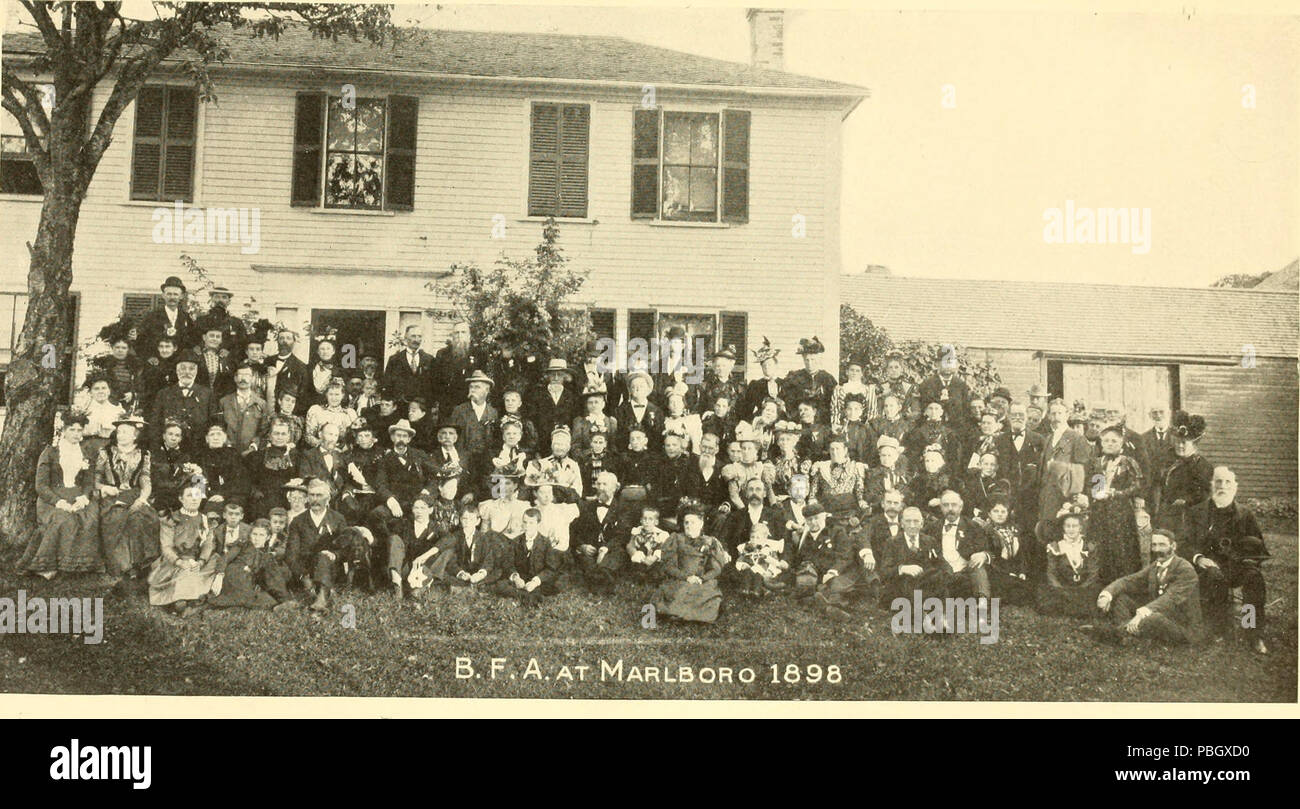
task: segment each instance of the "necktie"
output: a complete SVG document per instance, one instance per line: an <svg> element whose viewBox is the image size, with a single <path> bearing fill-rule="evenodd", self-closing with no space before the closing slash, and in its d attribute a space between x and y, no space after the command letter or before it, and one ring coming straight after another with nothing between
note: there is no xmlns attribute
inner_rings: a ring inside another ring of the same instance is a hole
<svg viewBox="0 0 1300 809"><path fill-rule="evenodd" d="M408 354L408 362L413 373L418 372L419 361L418 354Z"/></svg>

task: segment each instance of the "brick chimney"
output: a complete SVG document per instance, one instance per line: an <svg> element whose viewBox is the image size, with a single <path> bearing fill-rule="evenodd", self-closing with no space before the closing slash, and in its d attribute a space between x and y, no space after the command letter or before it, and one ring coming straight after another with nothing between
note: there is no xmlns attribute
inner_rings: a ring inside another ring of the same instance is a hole
<svg viewBox="0 0 1300 809"><path fill-rule="evenodd" d="M752 8L747 10L747 18L750 26L751 40L751 66L758 68L780 70L784 70L784 49L783 45L784 25L784 11L780 9L766 9Z"/></svg>

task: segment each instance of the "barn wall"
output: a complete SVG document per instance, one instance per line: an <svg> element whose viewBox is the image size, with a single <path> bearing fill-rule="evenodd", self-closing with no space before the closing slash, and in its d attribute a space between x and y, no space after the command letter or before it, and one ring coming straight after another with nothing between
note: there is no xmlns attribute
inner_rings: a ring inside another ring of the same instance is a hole
<svg viewBox="0 0 1300 809"><path fill-rule="evenodd" d="M1297 492L1297 366L1294 360L1260 358L1252 369L1236 365L1183 365L1180 370L1182 405L1187 411L1205 416L1208 427L1200 446L1202 454L1214 464L1225 464L1237 471L1240 497L1295 497Z"/></svg>

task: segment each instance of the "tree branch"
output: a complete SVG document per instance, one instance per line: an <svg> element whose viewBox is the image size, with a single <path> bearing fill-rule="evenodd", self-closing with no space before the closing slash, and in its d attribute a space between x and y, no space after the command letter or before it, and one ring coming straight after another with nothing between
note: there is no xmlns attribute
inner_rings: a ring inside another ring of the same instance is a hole
<svg viewBox="0 0 1300 809"><path fill-rule="evenodd" d="M0 67L0 83L3 87L5 101L12 101L13 107L7 102L4 107L19 121L26 135L32 125L45 135L51 131L51 124L40 101L44 94L38 87L29 82L19 78L8 63ZM44 147L37 138L37 144L40 152L44 153ZM14 89L23 94L20 100ZM29 147L33 146L29 137Z"/></svg>
<svg viewBox="0 0 1300 809"><path fill-rule="evenodd" d="M51 55L61 55L65 45L58 29L50 17L47 4L32 2L28 0L20 0L22 5L30 14L42 36L44 42Z"/></svg>

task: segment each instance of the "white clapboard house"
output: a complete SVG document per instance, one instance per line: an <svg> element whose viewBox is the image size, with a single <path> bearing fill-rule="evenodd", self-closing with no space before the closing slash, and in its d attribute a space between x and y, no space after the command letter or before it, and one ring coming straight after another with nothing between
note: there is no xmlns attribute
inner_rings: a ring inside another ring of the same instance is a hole
<svg viewBox="0 0 1300 809"><path fill-rule="evenodd" d="M817 334L827 346L826 367L837 367L840 262L841 128L868 90L781 71L781 11L750 11L753 65L725 62L612 37L418 30L395 45L319 41L296 29L275 40L230 33L230 58L216 72L218 100L204 104L183 77L151 83L120 121L82 209L74 259L75 339L81 343L124 309L137 313L154 305L165 276L187 276L178 257L186 253L235 293L234 309L253 296L263 317L333 330L367 354L384 353L388 336L410 323L424 323L430 350L441 345L449 326L436 315L445 306L424 285L456 262L490 263L502 253L524 257L539 243L545 217L558 217L562 246L576 267L591 271L581 295L599 334L619 340L661 336L675 323L715 344L736 344L750 360L739 371L758 374L749 352L765 335L782 353L782 371L795 367L798 338ZM5 115L0 241L0 373L23 321L28 253L40 213L40 189L14 122ZM18 66L41 47L33 34L6 36L4 59ZM201 240L171 226L176 210L206 216Z"/></svg>

